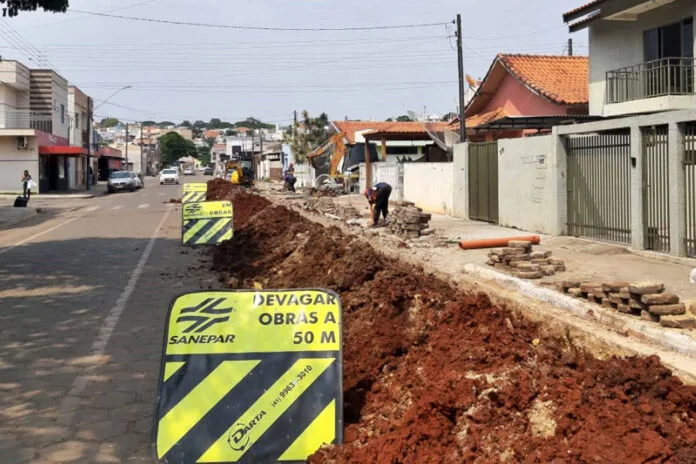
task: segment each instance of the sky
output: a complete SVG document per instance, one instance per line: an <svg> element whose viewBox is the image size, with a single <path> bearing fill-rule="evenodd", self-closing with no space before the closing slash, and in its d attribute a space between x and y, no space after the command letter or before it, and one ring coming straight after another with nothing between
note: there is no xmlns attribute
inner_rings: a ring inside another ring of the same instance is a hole
<svg viewBox="0 0 696 464"><path fill-rule="evenodd" d="M587 2L581 0L367 0L142 0L71 0L68 13L23 12L17 17L0 19L0 55L5 59L16 59L33 68L51 67L95 100L95 120L108 116L134 121L150 120L191 121L217 118L234 122L250 116L284 126L291 123L294 111L308 110L312 114L327 113L331 119L383 119L408 113L440 115L457 110L458 80L454 18L459 12L462 16L465 73L482 79L498 53L566 54L569 35L561 14ZM276 28L374 28L369 30L325 31L252 30L156 23L86 14L74 10L179 22ZM575 55L587 54L587 32L572 34ZM387 26L410 26L401 28L383 28Z"/></svg>

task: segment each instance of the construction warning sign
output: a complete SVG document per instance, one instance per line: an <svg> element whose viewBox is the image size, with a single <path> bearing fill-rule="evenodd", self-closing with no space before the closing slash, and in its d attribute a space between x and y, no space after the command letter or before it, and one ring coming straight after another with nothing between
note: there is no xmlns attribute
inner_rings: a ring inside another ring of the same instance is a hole
<svg viewBox="0 0 696 464"><path fill-rule="evenodd" d="M190 183L183 186L183 191L182 204L197 202L205 202L207 195L207 183Z"/></svg>
<svg viewBox="0 0 696 464"><path fill-rule="evenodd" d="M231 202L227 201L191 203L182 205L182 243L185 245L195 246L200 245L216 245L224 241L232 239L233 235L233 207Z"/></svg>
<svg viewBox="0 0 696 464"><path fill-rule="evenodd" d="M184 295L175 300L168 311L153 436L158 462L182 464L207 463L302 463L323 445L342 442L342 325L340 301L335 293L325 290L252 290L233 292L204 292Z"/></svg>

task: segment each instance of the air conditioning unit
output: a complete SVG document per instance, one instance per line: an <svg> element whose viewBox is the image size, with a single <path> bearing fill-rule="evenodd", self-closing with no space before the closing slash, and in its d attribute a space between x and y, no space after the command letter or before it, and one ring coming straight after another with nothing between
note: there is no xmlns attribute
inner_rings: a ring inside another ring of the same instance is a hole
<svg viewBox="0 0 696 464"><path fill-rule="evenodd" d="M26 136L19 136L17 137L16 138L16 143L17 149L22 150L26 150L28 147L28 140Z"/></svg>

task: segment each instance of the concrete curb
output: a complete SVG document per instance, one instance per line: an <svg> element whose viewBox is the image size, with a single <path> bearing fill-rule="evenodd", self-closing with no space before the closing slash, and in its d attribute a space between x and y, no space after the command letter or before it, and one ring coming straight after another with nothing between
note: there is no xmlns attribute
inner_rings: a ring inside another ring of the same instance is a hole
<svg viewBox="0 0 696 464"><path fill-rule="evenodd" d="M582 318L592 320L620 334L628 334L690 357L696 357L696 340L679 331L664 329L654 323L623 317L600 306L585 302L546 288L539 287L528 281L523 280L473 264L466 264L463 269L465 273L484 280L492 281L505 288L535 299L549 303Z"/></svg>
<svg viewBox="0 0 696 464"><path fill-rule="evenodd" d="M49 194L32 194L31 199L53 199L57 200L62 199L89 199L98 196L104 195L104 193L95 193L91 194L77 194L71 195ZM0 193L0 198L14 198L18 195L16 194ZM21 196L21 192L19 195Z"/></svg>

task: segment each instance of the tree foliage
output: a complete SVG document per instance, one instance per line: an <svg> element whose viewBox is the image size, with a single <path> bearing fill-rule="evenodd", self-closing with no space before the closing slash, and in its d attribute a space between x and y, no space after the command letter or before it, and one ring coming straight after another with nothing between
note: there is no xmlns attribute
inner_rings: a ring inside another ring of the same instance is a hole
<svg viewBox="0 0 696 464"><path fill-rule="evenodd" d="M101 127L105 128L109 128L117 126L121 122L116 118L107 117L107 118L102 119L101 124L100 122Z"/></svg>
<svg viewBox="0 0 696 464"><path fill-rule="evenodd" d="M413 120L407 115L400 115L402 116L398 116L396 119L397 122L410 122Z"/></svg>
<svg viewBox="0 0 696 464"><path fill-rule="evenodd" d="M210 165L211 154L211 150L210 146L200 146L198 147L197 148L197 154L196 156L201 163L202 165L206 166Z"/></svg>
<svg viewBox="0 0 696 464"><path fill-rule="evenodd" d="M171 132L162 136L159 140L162 162L166 165L170 165L177 161L179 158L189 156L197 156L198 152L195 144L191 141L186 139L176 132Z"/></svg>
<svg viewBox="0 0 696 464"><path fill-rule="evenodd" d="M174 122L170 121L163 121L159 123L159 127L162 128L167 128L172 126L176 126L176 124Z"/></svg>
<svg viewBox="0 0 696 464"><path fill-rule="evenodd" d="M3 11L3 16L8 16L13 17L18 15L20 11L34 11L41 7L44 11L57 12L65 12L69 5L69 0L0 0L0 4L5 5L2 9Z"/></svg>
<svg viewBox="0 0 696 464"><path fill-rule="evenodd" d="M249 117L242 121L238 121L234 123L234 127L244 127L255 130L262 129L274 129L275 127L273 124L265 123L253 117Z"/></svg>
<svg viewBox="0 0 696 464"><path fill-rule="evenodd" d="M150 120L145 120L147 121L142 121L142 125L145 126L157 126L157 122Z"/></svg>
<svg viewBox="0 0 696 464"><path fill-rule="evenodd" d="M284 135L284 141L289 145L295 161L299 164L305 163L307 159L307 155L317 148L327 140L329 136L328 132L329 120L327 113L321 113L318 117L314 118L310 117L308 111L304 109L301 120L294 124Z"/></svg>

